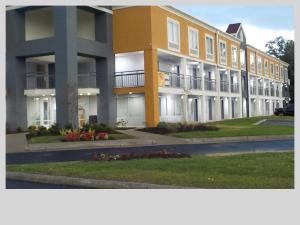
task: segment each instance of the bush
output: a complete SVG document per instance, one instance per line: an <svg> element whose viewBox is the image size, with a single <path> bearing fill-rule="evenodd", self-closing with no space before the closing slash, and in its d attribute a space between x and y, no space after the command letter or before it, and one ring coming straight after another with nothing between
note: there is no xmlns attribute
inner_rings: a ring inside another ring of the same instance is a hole
<svg viewBox="0 0 300 225"><path fill-rule="evenodd" d="M219 129L219 128L215 126L198 123L175 123L159 122L157 126L158 127L143 128L139 130L152 133L165 134L178 132L197 131L214 131Z"/></svg>
<svg viewBox="0 0 300 225"><path fill-rule="evenodd" d="M40 136L44 136L49 134L49 133L46 127L42 126L38 126L37 131L37 135Z"/></svg>
<svg viewBox="0 0 300 225"><path fill-rule="evenodd" d="M22 128L21 127L17 127L16 130L17 134L18 133L22 132Z"/></svg>
<svg viewBox="0 0 300 225"><path fill-rule="evenodd" d="M73 127L71 123L69 123L65 125L65 129L69 130L73 130Z"/></svg>
<svg viewBox="0 0 300 225"><path fill-rule="evenodd" d="M48 133L52 135L59 135L60 133L60 128L58 124L57 123L53 124L48 130Z"/></svg>

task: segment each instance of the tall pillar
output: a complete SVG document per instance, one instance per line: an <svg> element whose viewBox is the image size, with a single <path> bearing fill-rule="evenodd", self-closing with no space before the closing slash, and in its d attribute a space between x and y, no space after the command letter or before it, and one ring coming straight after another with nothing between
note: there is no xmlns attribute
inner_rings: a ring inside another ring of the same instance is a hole
<svg viewBox="0 0 300 225"><path fill-rule="evenodd" d="M158 77L157 54L157 50L155 49L144 50L144 63L145 85L145 108L146 126L148 127L152 127L156 126L159 121L159 109L158 88Z"/></svg>
<svg viewBox="0 0 300 225"><path fill-rule="evenodd" d="M103 123L111 125L115 125L117 114L117 100L113 92L114 80L114 57L100 58L96 58L96 70L97 74L96 79L96 86L100 88L100 93L97 97L97 113L98 123Z"/></svg>
<svg viewBox="0 0 300 225"><path fill-rule="evenodd" d="M216 90L217 94L215 103L216 109L215 111L216 115L215 119L217 120L221 120L221 115L220 98L220 75L218 67L216 65L215 69L216 85Z"/></svg>
<svg viewBox="0 0 300 225"><path fill-rule="evenodd" d="M25 58L16 57L15 52L16 46L25 42L25 21L24 12L20 12L15 10L6 11L6 74L6 117L7 127L10 131L14 131L18 128L25 129L27 128L27 108L26 97L24 94L24 90L26 87L26 76L25 78L26 69Z"/></svg>
<svg viewBox="0 0 300 225"><path fill-rule="evenodd" d="M78 127L78 95L77 60L77 8L74 6L55 6L54 9L55 38L56 39L55 62L55 78L56 100L57 109L56 111L57 119L57 123L62 126L65 126L67 124L72 124L73 127Z"/></svg>
<svg viewBox="0 0 300 225"><path fill-rule="evenodd" d="M182 69L183 78L184 86L185 93L183 97L183 110L184 122L188 122L189 118L188 117L189 113L188 106L188 95L186 94L187 88L188 87L187 84L187 67L186 60L187 59L183 58L182 57L180 65Z"/></svg>

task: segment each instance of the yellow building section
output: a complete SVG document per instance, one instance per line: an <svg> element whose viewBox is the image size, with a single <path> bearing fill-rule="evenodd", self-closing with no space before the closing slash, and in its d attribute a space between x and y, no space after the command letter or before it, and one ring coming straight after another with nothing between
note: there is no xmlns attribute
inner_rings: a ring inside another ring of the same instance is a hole
<svg viewBox="0 0 300 225"><path fill-rule="evenodd" d="M138 51L152 48L151 33L151 17L150 13L151 11L149 6L137 6L135 7L129 7L125 8L115 9L113 13L113 49L115 54L117 53Z"/></svg>

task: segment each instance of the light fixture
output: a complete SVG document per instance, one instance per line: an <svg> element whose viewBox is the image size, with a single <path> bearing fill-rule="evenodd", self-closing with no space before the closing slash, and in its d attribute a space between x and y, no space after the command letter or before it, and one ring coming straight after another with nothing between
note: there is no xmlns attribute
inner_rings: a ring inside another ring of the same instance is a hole
<svg viewBox="0 0 300 225"><path fill-rule="evenodd" d="M181 98L182 99L185 97L182 95Z"/></svg>
<svg viewBox="0 0 300 225"><path fill-rule="evenodd" d="M92 94L91 93L87 93L88 96Z"/></svg>
<svg viewBox="0 0 300 225"><path fill-rule="evenodd" d="M84 94L80 93L80 97L81 96Z"/></svg>
<svg viewBox="0 0 300 225"><path fill-rule="evenodd" d="M55 96L55 94L51 94L51 96Z"/></svg>
<svg viewBox="0 0 300 225"><path fill-rule="evenodd" d="M191 102L192 102L192 98L189 98L188 101Z"/></svg>
<svg viewBox="0 0 300 225"><path fill-rule="evenodd" d="M216 97L213 97L214 102L216 99Z"/></svg>
<svg viewBox="0 0 300 225"><path fill-rule="evenodd" d="M41 96L45 97L47 95L44 94Z"/></svg>
<svg viewBox="0 0 300 225"><path fill-rule="evenodd" d="M132 95L132 92L129 92L129 95Z"/></svg>
<svg viewBox="0 0 300 225"><path fill-rule="evenodd" d="M40 99L37 97L34 99L37 101Z"/></svg>
<svg viewBox="0 0 300 225"><path fill-rule="evenodd" d="M256 99L254 99L253 102L256 102Z"/></svg>
<svg viewBox="0 0 300 225"><path fill-rule="evenodd" d="M200 63L198 63L197 67L199 70L200 66Z"/></svg>

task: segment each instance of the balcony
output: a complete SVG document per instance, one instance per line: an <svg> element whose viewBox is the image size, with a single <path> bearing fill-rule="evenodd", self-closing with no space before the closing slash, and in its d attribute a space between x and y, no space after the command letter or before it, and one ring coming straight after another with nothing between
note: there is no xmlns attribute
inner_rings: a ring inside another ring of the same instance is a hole
<svg viewBox="0 0 300 225"><path fill-rule="evenodd" d="M39 73L33 72L35 73L27 73L26 76L26 89L54 89L55 87L55 75L47 72Z"/></svg>
<svg viewBox="0 0 300 225"><path fill-rule="evenodd" d="M78 88L96 88L96 72L91 72L87 73L82 73L78 74Z"/></svg>
<svg viewBox="0 0 300 225"><path fill-rule="evenodd" d="M258 87L258 95L263 95L263 87Z"/></svg>
<svg viewBox="0 0 300 225"><path fill-rule="evenodd" d="M227 81L220 81L220 91L223 92L228 92L229 90L229 82Z"/></svg>
<svg viewBox="0 0 300 225"><path fill-rule="evenodd" d="M235 84L231 84L231 93L239 93L239 84L237 83L233 83Z"/></svg>
<svg viewBox="0 0 300 225"><path fill-rule="evenodd" d="M216 91L216 80L214 79L207 79L206 77L205 81L204 86L205 84L205 90L212 91Z"/></svg>
<svg viewBox="0 0 300 225"><path fill-rule="evenodd" d="M133 70L135 71L130 71L116 72L115 75L115 86L116 88L131 87L139 87L144 86L144 70Z"/></svg>
<svg viewBox="0 0 300 225"><path fill-rule="evenodd" d="M252 95L256 95L256 86L250 86L250 94Z"/></svg>
<svg viewBox="0 0 300 225"><path fill-rule="evenodd" d="M190 89L194 89L201 90L202 88L202 81L201 77L186 76L186 83L188 91Z"/></svg>
<svg viewBox="0 0 300 225"><path fill-rule="evenodd" d="M169 72L165 71L161 71L158 73L159 79L159 86L162 87L180 88L183 88L184 86L184 77L182 74Z"/></svg>

